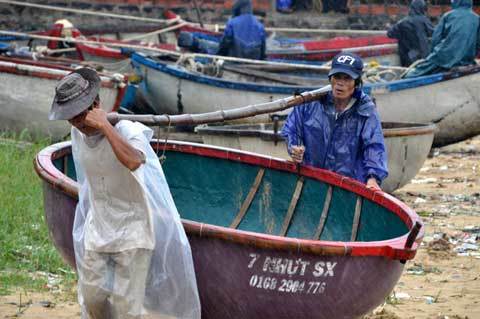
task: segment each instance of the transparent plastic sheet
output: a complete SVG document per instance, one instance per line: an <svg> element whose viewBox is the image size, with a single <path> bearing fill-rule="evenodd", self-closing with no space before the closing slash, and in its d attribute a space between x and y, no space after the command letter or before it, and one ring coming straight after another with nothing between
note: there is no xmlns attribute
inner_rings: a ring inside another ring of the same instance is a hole
<svg viewBox="0 0 480 319"><path fill-rule="evenodd" d="M143 173L136 177L143 185L148 203L151 208L155 242L153 250L145 249L137 249L110 254L100 253L84 249L85 225L90 207L90 197L89 182L79 161L79 148L77 143L82 142L78 131L72 130L72 148L77 174L77 179L81 186L74 224L73 235L79 283L79 302L82 309L82 318L110 318L195 319L200 318L200 304L190 246L157 156L149 144L152 134L151 129L139 123L121 121L115 127L125 139L141 139L147 146L143 150L146 154L146 163L142 165ZM120 237L121 233L110 233L113 238ZM87 315L86 308L87 303L91 311ZM119 266L124 266L121 271L116 271ZM138 305L138 300L143 300L142 305ZM97 296L92 302L92 294ZM125 192L129 191L128 187L124 187ZM148 271L141 271L146 266ZM138 175L138 169L134 172Z"/></svg>

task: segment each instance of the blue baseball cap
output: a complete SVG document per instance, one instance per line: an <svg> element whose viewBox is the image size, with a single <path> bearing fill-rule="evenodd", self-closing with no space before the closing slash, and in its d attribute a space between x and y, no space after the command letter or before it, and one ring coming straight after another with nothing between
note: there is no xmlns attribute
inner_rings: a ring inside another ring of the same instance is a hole
<svg viewBox="0 0 480 319"><path fill-rule="evenodd" d="M344 73L348 75L354 79L361 77L363 70L363 62L361 58L357 55L352 53L339 53L333 58L332 65L331 69L328 75L329 77L335 74L340 73Z"/></svg>

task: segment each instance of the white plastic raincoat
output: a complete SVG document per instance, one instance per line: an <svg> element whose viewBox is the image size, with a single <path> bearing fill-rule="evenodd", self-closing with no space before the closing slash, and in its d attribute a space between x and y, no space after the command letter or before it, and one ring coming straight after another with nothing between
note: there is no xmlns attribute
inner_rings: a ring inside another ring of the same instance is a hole
<svg viewBox="0 0 480 319"><path fill-rule="evenodd" d="M142 124L128 121L121 121L114 127L129 143L146 155L146 162L135 171L131 171L120 163L116 158L107 139L101 136L87 137L75 128L72 128L72 149L77 175L77 179L81 186L74 224L73 235L76 261L79 278L79 300L82 310L82 318L151 318L200 319L200 306L190 246L157 156L149 144L153 131Z"/></svg>

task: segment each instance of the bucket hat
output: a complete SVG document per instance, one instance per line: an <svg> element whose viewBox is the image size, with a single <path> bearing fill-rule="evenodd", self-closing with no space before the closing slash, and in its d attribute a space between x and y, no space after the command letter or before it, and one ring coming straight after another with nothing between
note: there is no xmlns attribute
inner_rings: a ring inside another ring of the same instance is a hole
<svg viewBox="0 0 480 319"><path fill-rule="evenodd" d="M361 77L363 70L363 62L361 58L357 55L352 53L338 53L333 59L332 63L332 67L328 75L329 77L337 73L343 73L347 74L354 79Z"/></svg>
<svg viewBox="0 0 480 319"><path fill-rule="evenodd" d="M100 78L95 70L88 68L80 68L65 76L56 86L55 91L55 95L49 115L49 120L68 120L83 112L91 106L99 92L101 82Z"/></svg>

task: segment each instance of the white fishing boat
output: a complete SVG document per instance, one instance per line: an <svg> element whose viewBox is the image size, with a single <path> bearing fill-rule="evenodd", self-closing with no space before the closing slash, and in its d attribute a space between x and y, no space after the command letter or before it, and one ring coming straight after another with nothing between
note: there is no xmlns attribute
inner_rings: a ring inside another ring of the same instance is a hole
<svg viewBox="0 0 480 319"><path fill-rule="evenodd" d="M389 175L382 185L382 189L387 192L391 192L406 185L418 172L428 156L433 140L436 125L430 124L400 123L383 122L382 126L387 150ZM231 148L267 155L284 159L290 159L286 149L286 144L280 133L280 126L274 131L274 123L261 123L263 124L243 125L203 126L196 126L196 132L201 135L204 143L214 145Z"/></svg>
<svg viewBox="0 0 480 319"><path fill-rule="evenodd" d="M276 75L268 72L253 72L245 67L243 74L222 69L207 76L197 67L192 71L181 65L169 63L141 54L133 54L132 59L136 72L145 80L139 88L142 96L157 114L201 113L228 109L271 101L318 88L328 83L326 75L316 75L312 77ZM414 78L380 82L365 84L364 91L375 99L382 121L393 122L435 123L438 128L434 140L434 146L441 146L460 141L480 134L480 66L461 67L448 72ZM265 122L269 117L262 116L247 120L251 122Z"/></svg>
<svg viewBox="0 0 480 319"><path fill-rule="evenodd" d="M34 137L50 137L56 140L61 139L69 133L70 125L65 121L48 121L48 114L55 95L55 87L58 81L73 70L43 63L10 61L3 58L0 62L0 104L1 113L0 118L0 130L19 133L26 130ZM126 87L123 77L101 75L101 85L100 96L102 108L108 112L116 110L119 106Z"/></svg>

